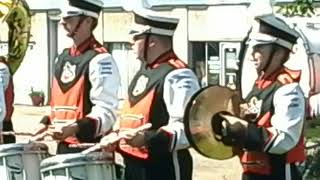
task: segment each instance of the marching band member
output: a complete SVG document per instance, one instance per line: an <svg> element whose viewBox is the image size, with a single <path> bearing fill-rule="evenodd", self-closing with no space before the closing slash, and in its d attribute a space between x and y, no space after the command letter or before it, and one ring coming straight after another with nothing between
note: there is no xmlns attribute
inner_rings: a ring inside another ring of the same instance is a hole
<svg viewBox="0 0 320 180"><path fill-rule="evenodd" d="M74 43L72 47L66 49L59 55L55 65L54 77L52 86L51 107L52 111L51 116L44 117L36 131L36 135L47 129L49 125L52 129L53 138L62 141L58 144L57 153L68 153L79 152L81 149L69 148L69 144L75 144L81 142L98 142L97 138L110 130L116 119L116 115L115 111L118 105L118 99L117 95L120 84L120 76L114 59L108 52L94 37L93 31L97 25L99 14L103 6L103 2L99 0L69 0L69 7L63 11L62 20L62 24L67 32L67 36L71 38ZM59 125L60 120L65 121L71 121L66 125Z"/></svg>
<svg viewBox="0 0 320 180"><path fill-rule="evenodd" d="M243 168L242 180L268 180L272 179L281 180L301 180L302 176L296 165L305 160L303 137L302 133L305 119L305 100L301 89L298 83L300 78L300 71L295 71L285 68L284 64L289 58L292 49L299 35L296 31L292 29L283 21L271 14L260 16L255 18L255 24L249 36L249 47L252 47L251 61L255 66L258 73L258 77L251 91L245 99L245 103L240 106L242 114L240 118L224 114L221 114L222 120L222 127L223 143L230 145L240 147L243 151L238 154Z"/></svg>
<svg viewBox="0 0 320 180"><path fill-rule="evenodd" d="M6 62L6 58L4 56L0 56L0 132L13 131L13 126L11 118L14 110L13 104L14 98L14 89L12 76L9 68ZM0 135L0 144L15 143L16 139L14 135Z"/></svg>
<svg viewBox="0 0 320 180"><path fill-rule="evenodd" d="M133 37L132 47L138 58L142 63L140 70L137 72L129 86L128 99L121 113L121 118L117 123L119 130L118 134L124 134L123 138L118 144L117 150L121 153L124 158L125 168L125 180L192 180L192 158L188 150L189 144L184 131L183 119L185 106L190 98L199 88L198 81L193 71L187 67L185 63L177 57L173 50L172 43L173 34L178 24L178 19L169 17L165 17L154 14L145 10L134 10L134 19L136 24L130 33ZM153 124L149 130L135 130L135 128L142 127L149 123ZM101 140L101 144L108 144L111 136L107 136Z"/></svg>

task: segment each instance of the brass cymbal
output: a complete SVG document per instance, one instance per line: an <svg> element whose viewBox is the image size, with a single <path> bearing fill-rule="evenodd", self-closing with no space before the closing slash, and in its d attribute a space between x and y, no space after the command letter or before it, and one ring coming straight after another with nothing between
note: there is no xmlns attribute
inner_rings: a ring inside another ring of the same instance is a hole
<svg viewBox="0 0 320 180"><path fill-rule="evenodd" d="M218 135L213 131L212 124L212 119L215 114L222 112L226 112L235 116L239 115L239 105L241 101L240 97L239 92L230 89L226 87L216 86L210 86L199 91L192 97L187 105L184 118L184 124L187 137L192 147L198 152L204 156L214 159L221 160L228 159L234 156L236 149L230 146L227 146L218 140Z"/></svg>

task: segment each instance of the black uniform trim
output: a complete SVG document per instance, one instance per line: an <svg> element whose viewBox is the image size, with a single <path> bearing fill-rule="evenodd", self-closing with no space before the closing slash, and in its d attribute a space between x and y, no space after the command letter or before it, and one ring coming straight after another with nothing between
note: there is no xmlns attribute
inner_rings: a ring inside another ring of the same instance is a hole
<svg viewBox="0 0 320 180"><path fill-rule="evenodd" d="M264 127L257 127L256 123L267 113L270 112L272 115L274 112L273 101L274 93L275 93L277 89L281 87L281 84L276 81L274 83L265 89L260 89L255 86L245 99L246 102L250 102L251 98L255 97L259 100L263 100L263 103L262 103L260 115L253 120L249 120L249 125L247 129L245 143L245 148L249 150L257 150L262 151L264 147L264 144L268 138L267 131Z"/></svg>
<svg viewBox="0 0 320 180"><path fill-rule="evenodd" d="M89 63L97 54L98 53L93 50L89 50L87 51L83 54L79 56L75 56L75 57L69 55L69 49L65 49L62 54L58 57L58 61L55 65L55 77L62 91L65 92L67 91L74 86L74 84L78 81L80 77L86 73L88 73ZM75 73L75 77L72 81L67 83L63 83L61 80L62 73L66 63L68 63L72 66L76 66Z"/></svg>
<svg viewBox="0 0 320 180"><path fill-rule="evenodd" d="M16 141L16 137L13 135L3 135L3 138L4 144L15 143ZM3 131L14 131L12 121L3 121Z"/></svg>
<svg viewBox="0 0 320 180"><path fill-rule="evenodd" d="M157 21L149 19L146 18L137 14L135 14L135 23L144 25L148 25L152 27L164 29L171 30L175 30L177 27L177 23L173 23L167 22Z"/></svg>
<svg viewBox="0 0 320 180"><path fill-rule="evenodd" d="M271 25L269 24L272 24L271 19L270 21L267 17L269 16L267 16L258 18L260 20L260 24L259 31L262 33L266 34L270 34L274 36L288 41L292 43L296 43L298 37L297 37L292 34L290 34L280 29L276 29L278 28ZM280 21L283 21L279 19L277 19ZM284 21L283 23L285 23Z"/></svg>
<svg viewBox="0 0 320 180"><path fill-rule="evenodd" d="M193 163L192 158L188 150L184 149L185 150L179 150L175 155L171 154L167 154L159 158L154 158L146 160L142 160L134 158L130 156L124 155L124 160L126 168L125 171L125 179L128 180L177 180L176 175L176 171L179 171L180 177L178 180L192 180ZM179 169L175 169L174 163L174 159L178 159Z"/></svg>
<svg viewBox="0 0 320 180"><path fill-rule="evenodd" d="M169 120L169 114L163 98L163 91L165 76L176 68L165 62L165 58L160 65L153 69L151 69L146 64L142 64L141 68L137 73L133 79L128 90L129 100L132 106L141 100L153 90L156 92L150 108L149 121L152 125L151 129L145 132L147 148L149 152L149 158L143 160L128 154L122 153L126 165L125 176L125 180L177 180L176 171L180 171L180 180L192 180L192 159L190 154L187 149L180 150L173 153L169 150L172 143L172 140L175 141L168 133L159 129L163 126L167 125ZM148 82L143 92L138 95L134 96L133 91L140 76L142 75L148 78ZM175 164L177 159L180 169L176 169Z"/></svg>
<svg viewBox="0 0 320 180"><path fill-rule="evenodd" d="M169 147L171 140L167 134L167 133L161 130L157 130L159 131L147 131L146 134L146 138L148 150L150 151L150 155L156 157L160 157L159 155L167 154L169 152L169 148L165 148L165 147Z"/></svg>
<svg viewBox="0 0 320 180"><path fill-rule="evenodd" d="M99 13L102 9L102 7L95 5L91 3L85 2L87 1L79 0L69 0L69 4L72 6L82 9L95 12Z"/></svg>
<svg viewBox="0 0 320 180"><path fill-rule="evenodd" d="M245 142L245 148L250 151L262 151L263 149L264 142L265 140L264 135L265 133L263 128L260 128L255 125L256 124L249 123L247 129L246 137Z"/></svg>
<svg viewBox="0 0 320 180"><path fill-rule="evenodd" d="M86 117L81 119L80 119L76 121L77 124L79 129L78 133L76 135L77 139L81 142L92 142L96 140L94 138L96 125L93 119L87 118Z"/></svg>
<svg viewBox="0 0 320 180"><path fill-rule="evenodd" d="M134 77L128 89L129 99L129 103L130 101L131 105L135 105L137 103L147 95L151 90L152 89L156 89L157 96L162 94L160 89L162 88L164 79L167 74L174 69L173 67L168 64L161 64L158 68L154 69L150 69L146 64L142 64L141 68ZM148 81L143 90L144 91L137 95L135 95L133 93L138 83L139 85L139 81L141 77L143 77L148 78L147 82Z"/></svg>

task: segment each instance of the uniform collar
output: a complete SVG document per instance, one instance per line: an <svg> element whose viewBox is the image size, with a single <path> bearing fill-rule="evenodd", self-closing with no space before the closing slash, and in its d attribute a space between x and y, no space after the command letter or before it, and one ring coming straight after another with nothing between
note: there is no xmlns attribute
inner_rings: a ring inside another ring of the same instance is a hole
<svg viewBox="0 0 320 180"><path fill-rule="evenodd" d="M149 67L152 69L153 69L157 67L161 64L167 62L172 59L176 59L177 57L175 53L174 53L172 49L170 50L169 50L161 55L153 62L147 65Z"/></svg>
<svg viewBox="0 0 320 180"><path fill-rule="evenodd" d="M70 48L69 53L72 56L78 56L82 54L89 49L93 49L97 47L99 45L100 45L96 40L94 37L95 36L90 36L90 37L78 46L77 47L74 45Z"/></svg>
<svg viewBox="0 0 320 180"><path fill-rule="evenodd" d="M281 68L273 73L273 74L267 77L262 77L256 80L256 86L260 89L264 89L268 87L274 82L278 80L280 75L284 74L288 75L292 79L295 81L300 79L301 71L297 70L291 70L284 67Z"/></svg>

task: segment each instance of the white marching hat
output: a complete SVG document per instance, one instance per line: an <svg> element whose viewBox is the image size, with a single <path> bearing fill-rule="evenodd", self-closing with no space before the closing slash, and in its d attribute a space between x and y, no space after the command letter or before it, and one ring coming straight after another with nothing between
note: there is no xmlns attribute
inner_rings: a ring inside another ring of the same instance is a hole
<svg viewBox="0 0 320 180"><path fill-rule="evenodd" d="M151 10L143 9L134 9L133 11L134 15L134 19L135 23L132 27L130 33L131 35L136 36L144 34L152 34L168 36L173 36L179 22L179 19L171 17L163 16Z"/></svg>
<svg viewBox="0 0 320 180"><path fill-rule="evenodd" d="M85 16L89 16L98 19L99 17L99 15L103 7L103 2L100 0L68 0L69 4L68 6L63 9L62 10L62 17L64 18L83 15Z"/></svg>
<svg viewBox="0 0 320 180"><path fill-rule="evenodd" d="M252 30L249 36L249 42L248 40L249 45L254 46L261 44L269 44L274 43L286 48L292 51L292 47L296 44L297 40L299 37L299 33L295 30L289 27L289 25L284 22L284 21L272 14L268 14L268 15L259 16L255 18L255 23L252 28Z"/></svg>

